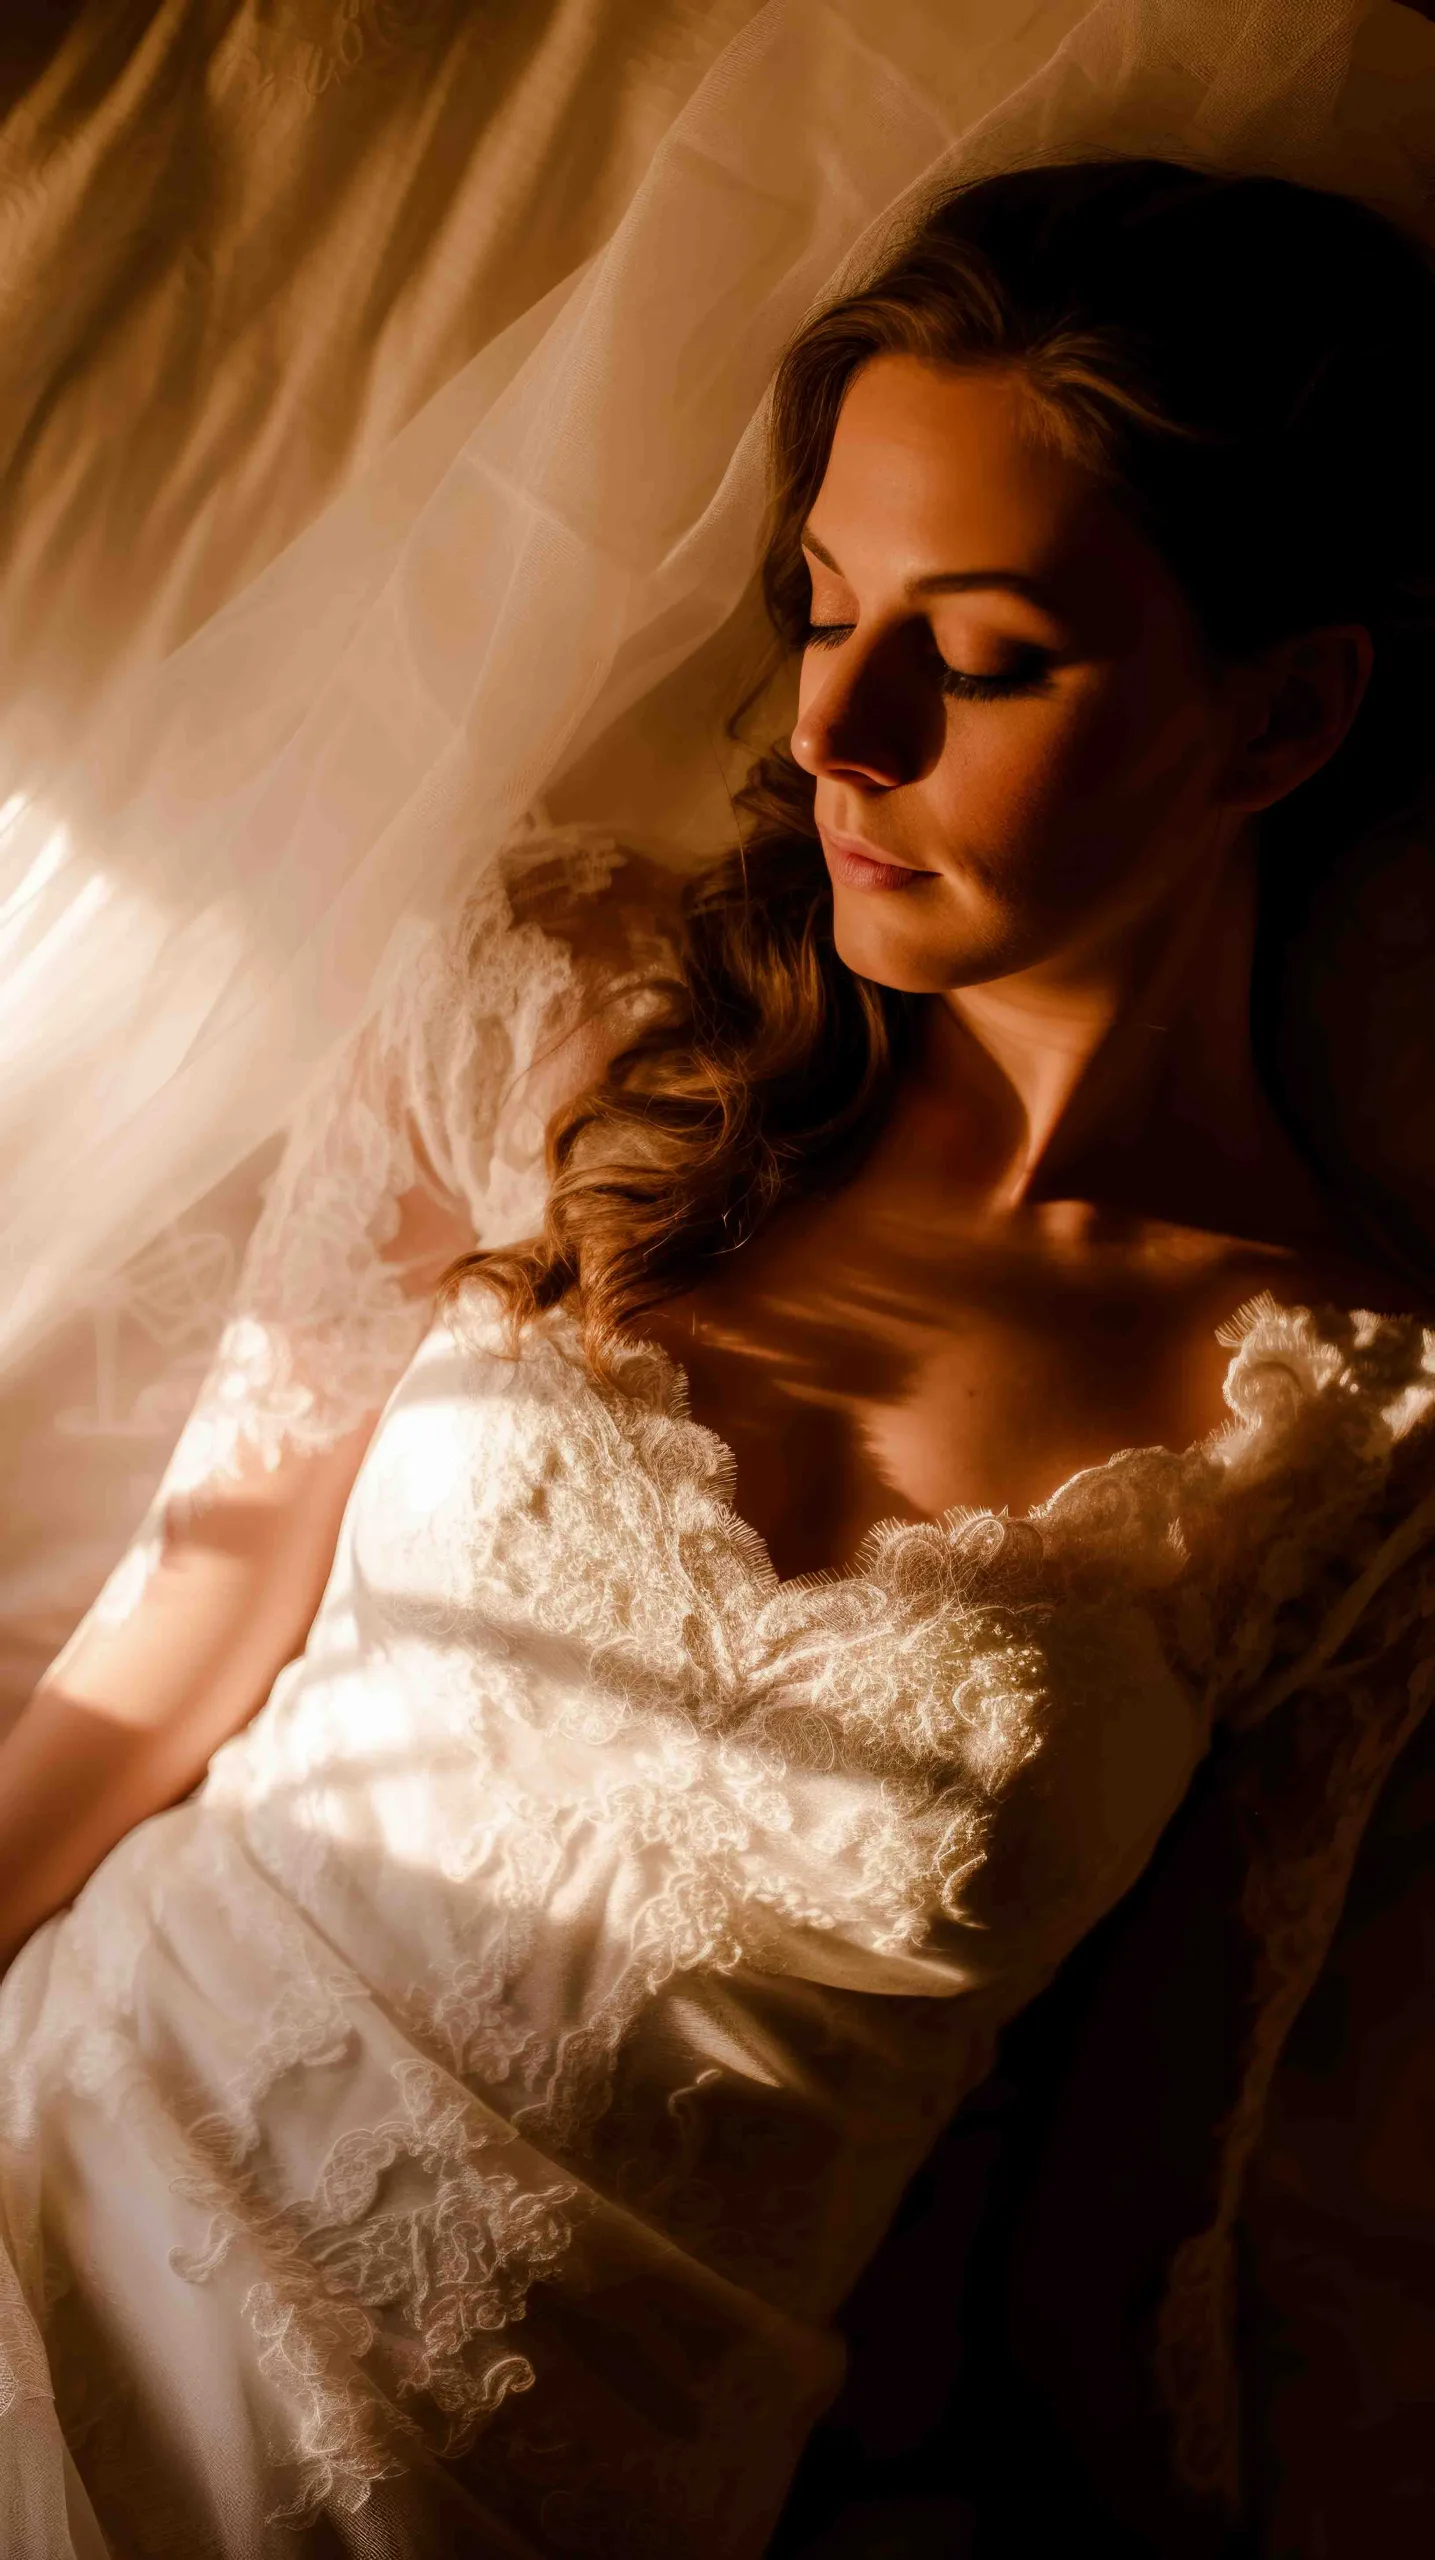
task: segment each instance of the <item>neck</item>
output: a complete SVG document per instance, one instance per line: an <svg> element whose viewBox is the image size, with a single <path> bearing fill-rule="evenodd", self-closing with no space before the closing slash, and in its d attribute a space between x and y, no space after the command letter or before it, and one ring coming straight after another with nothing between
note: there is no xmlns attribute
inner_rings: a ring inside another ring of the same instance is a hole
<svg viewBox="0 0 1435 2560"><path fill-rule="evenodd" d="M981 1091L984 1145L981 1180L988 1210L997 1214L1039 1200L1121 1194L1178 1201L1181 1221L1248 1233L1263 1206L1283 1225L1306 1228L1315 1212L1310 1187L1262 1092L1251 1045L1250 1004L1256 913L1255 843L1245 832L1195 880L1188 876L1162 906L1093 950L1066 956L1007 978L949 992L933 1014L948 1073L966 1097Z"/></svg>

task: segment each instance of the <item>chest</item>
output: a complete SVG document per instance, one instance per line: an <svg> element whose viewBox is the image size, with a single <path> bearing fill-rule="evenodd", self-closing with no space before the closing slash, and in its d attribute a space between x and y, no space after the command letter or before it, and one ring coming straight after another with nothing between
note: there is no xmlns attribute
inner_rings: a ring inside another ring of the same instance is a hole
<svg viewBox="0 0 1435 2560"><path fill-rule="evenodd" d="M737 1459L736 1506L765 1539L781 1574L843 1569L875 1520L935 1518L956 1507L1027 1511L1076 1473L1127 1447L1188 1447L1227 1420L1222 1391L1230 1355L1217 1330L1245 1300L1282 1277L1277 1256L1105 1217L1076 1202L998 1224L971 1219L921 1168L877 1168L831 1199L811 1203L653 1320L648 1328L688 1373L695 1417L724 1437Z"/></svg>

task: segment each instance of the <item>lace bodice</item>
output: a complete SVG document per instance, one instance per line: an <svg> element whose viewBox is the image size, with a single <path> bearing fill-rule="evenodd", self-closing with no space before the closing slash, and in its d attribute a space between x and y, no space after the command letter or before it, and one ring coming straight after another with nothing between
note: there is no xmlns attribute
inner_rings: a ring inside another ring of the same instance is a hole
<svg viewBox="0 0 1435 2560"><path fill-rule="evenodd" d="M464 1196L477 1229L532 1202L516 1074L574 999L574 963L534 926L491 926L444 960L506 1008L418 1035L412 989L303 1116L255 1246L240 1322L264 1331L262 1363L228 1349L200 1422L206 1467L341 1427L350 1367L372 1399L396 1365L308 1645L190 1803L138 1830L16 1964L0 1998L0 2143L13 2405L34 2412L52 2378L65 2442L117 2552L268 2553L327 2516L366 2554L449 2536L467 2551L757 2555L807 2430L839 2378L830 2320L940 2126L988 2065L997 2032L1141 1870L1221 1717L1249 1717L1400 1636L1425 1605L1411 1466L1435 1398L1435 1363L1418 1324L1251 1307L1231 1329L1227 1430L1187 1451L1131 1450L1079 1475L1024 1521L985 1513L876 1529L846 1575L782 1582L734 1507L731 1454L689 1416L682 1372L656 1348L632 1347L597 1385L561 1308L508 1347L479 1288L436 1325L393 1284L394 1200L417 1182Z"/></svg>

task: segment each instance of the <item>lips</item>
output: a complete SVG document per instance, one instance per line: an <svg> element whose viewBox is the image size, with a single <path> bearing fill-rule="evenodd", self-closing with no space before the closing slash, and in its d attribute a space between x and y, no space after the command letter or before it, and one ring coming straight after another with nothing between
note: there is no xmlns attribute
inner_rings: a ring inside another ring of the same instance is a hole
<svg viewBox="0 0 1435 2560"><path fill-rule="evenodd" d="M936 875L911 865L894 862L860 840L822 831L822 840L831 874L836 882L856 889L887 892L909 890L919 882Z"/></svg>

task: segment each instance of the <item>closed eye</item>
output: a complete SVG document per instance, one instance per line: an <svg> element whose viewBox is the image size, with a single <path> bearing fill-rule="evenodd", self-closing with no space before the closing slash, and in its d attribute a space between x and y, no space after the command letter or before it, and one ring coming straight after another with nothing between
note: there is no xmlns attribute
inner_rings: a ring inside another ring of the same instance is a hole
<svg viewBox="0 0 1435 2560"><path fill-rule="evenodd" d="M970 700L989 700L1032 694L1046 689L1051 663L1047 652L1029 644L1022 647L1013 666L997 675L976 675L953 667L936 651L941 687L947 697ZM842 645L856 627L854 623L807 623L804 639L804 647L836 648Z"/></svg>

